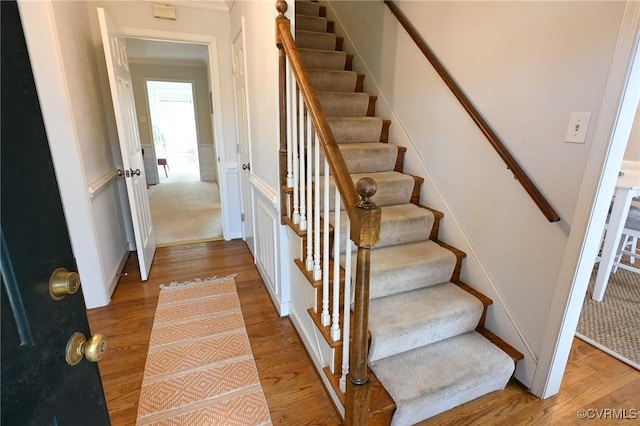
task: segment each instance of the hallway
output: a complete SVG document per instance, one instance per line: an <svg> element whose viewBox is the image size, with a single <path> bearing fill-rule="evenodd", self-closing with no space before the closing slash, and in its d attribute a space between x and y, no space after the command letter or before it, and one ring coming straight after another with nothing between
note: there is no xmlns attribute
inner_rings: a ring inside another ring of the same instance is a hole
<svg viewBox="0 0 640 426"><path fill-rule="evenodd" d="M159 291L158 284L237 273L236 281L247 330L262 384L274 425L338 425L340 420L290 320L278 317L245 243L240 240L222 241L158 248L148 282L140 282L135 254L130 256L118 285L108 306L87 311L92 333L104 333L108 339L107 353L99 365L106 398L113 426L128 426L134 424L149 339ZM494 393L423 422L422 426L452 424L478 425L527 424L561 425L582 424L585 420L578 416L578 410L591 409L592 414L605 409L623 410L630 416L638 407L637 396L640 392L640 372L622 363L579 339L575 339L560 395L543 401L532 395L518 383L512 380L504 391ZM606 424L629 424L629 419L616 421L611 418Z"/></svg>

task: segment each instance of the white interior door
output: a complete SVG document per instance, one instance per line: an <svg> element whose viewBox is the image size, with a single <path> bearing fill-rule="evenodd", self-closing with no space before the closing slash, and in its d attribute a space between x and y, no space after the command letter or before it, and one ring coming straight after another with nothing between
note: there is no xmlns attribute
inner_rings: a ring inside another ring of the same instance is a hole
<svg viewBox="0 0 640 426"><path fill-rule="evenodd" d="M155 251L155 238L152 223L144 165L137 123L137 117L134 100L131 77L127 58L125 37L111 19L102 8L98 8L98 14L113 104L129 202L142 281L147 279Z"/></svg>
<svg viewBox="0 0 640 426"><path fill-rule="evenodd" d="M243 238L254 255L253 210L250 179L251 171L251 160L249 139L246 84L245 73L243 32L241 31L233 43L233 66L237 128L239 160L241 164L240 177L240 182L242 194L243 228Z"/></svg>

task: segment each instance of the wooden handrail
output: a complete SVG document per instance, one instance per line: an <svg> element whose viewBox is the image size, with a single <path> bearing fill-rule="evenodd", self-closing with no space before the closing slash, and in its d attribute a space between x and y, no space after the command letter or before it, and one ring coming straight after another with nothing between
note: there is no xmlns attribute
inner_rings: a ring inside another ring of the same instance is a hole
<svg viewBox="0 0 640 426"><path fill-rule="evenodd" d="M499 155L529 195L548 220L553 223L559 221L560 217L519 164L496 133L470 100L457 83L406 16L392 0L385 0L384 2L395 16L411 38L458 100Z"/></svg>
<svg viewBox="0 0 640 426"><path fill-rule="evenodd" d="M349 356L350 364L346 388L345 424L354 426L369 425L370 386L367 363L368 357L368 326L370 259L370 248L380 241L381 209L368 200L376 193L376 182L370 178L363 178L355 185L312 85L290 31L290 22L285 16L288 7L285 0L277 0L276 5L279 15L276 19L276 44L279 50L280 83L279 87L280 109L280 144L281 184L285 181L282 167L286 160L287 151L286 134L286 74L284 70L288 58L292 71L324 153L351 224L350 239L358 246L354 299L353 336Z"/></svg>
<svg viewBox="0 0 640 426"><path fill-rule="evenodd" d="M360 201L352 179L329 124L314 90L307 72L302 63L301 57L291 33L289 20L282 14L276 18L277 36L277 45L282 47L288 59L299 88L302 93L305 104L313 122L315 130L323 147L326 159L334 177L335 183L341 195L345 208L352 223L351 238L357 246L366 245L372 246L379 241L379 231L377 236L378 240L369 236L370 232L364 232L359 219L364 215L378 217L378 227L380 213L378 209L364 211L356 207Z"/></svg>

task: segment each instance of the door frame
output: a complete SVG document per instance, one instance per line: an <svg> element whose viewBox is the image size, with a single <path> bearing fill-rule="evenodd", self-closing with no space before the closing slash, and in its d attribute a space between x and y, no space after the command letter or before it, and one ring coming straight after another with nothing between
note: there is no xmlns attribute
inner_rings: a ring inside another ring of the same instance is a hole
<svg viewBox="0 0 640 426"><path fill-rule="evenodd" d="M206 45L208 50L208 60L209 82L211 90L212 122L215 149L218 162L216 169L220 193L223 235L224 240L228 240L239 237L231 231L230 212L231 203L229 196L228 183L226 172L227 166L223 172L220 168L226 164L226 154L224 148L224 125L221 111L223 105L221 93L217 40L215 36L192 33L175 32L136 27L120 26L121 29L126 38L140 38L161 41L185 42Z"/></svg>
<svg viewBox="0 0 640 426"><path fill-rule="evenodd" d="M627 1L625 11L600 110L594 129L593 141L604 141L591 146L561 267L543 338L537 366L530 392L543 399L555 395L559 391L579 319L589 280L601 239L607 213L638 105L640 94L640 2Z"/></svg>

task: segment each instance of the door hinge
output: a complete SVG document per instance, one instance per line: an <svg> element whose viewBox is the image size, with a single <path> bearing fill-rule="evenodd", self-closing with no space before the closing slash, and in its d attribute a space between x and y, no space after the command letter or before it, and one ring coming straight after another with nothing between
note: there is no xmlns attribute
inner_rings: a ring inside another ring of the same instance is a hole
<svg viewBox="0 0 640 426"><path fill-rule="evenodd" d="M243 213L241 213L241 221L244 222L245 220L245 214Z"/></svg>

